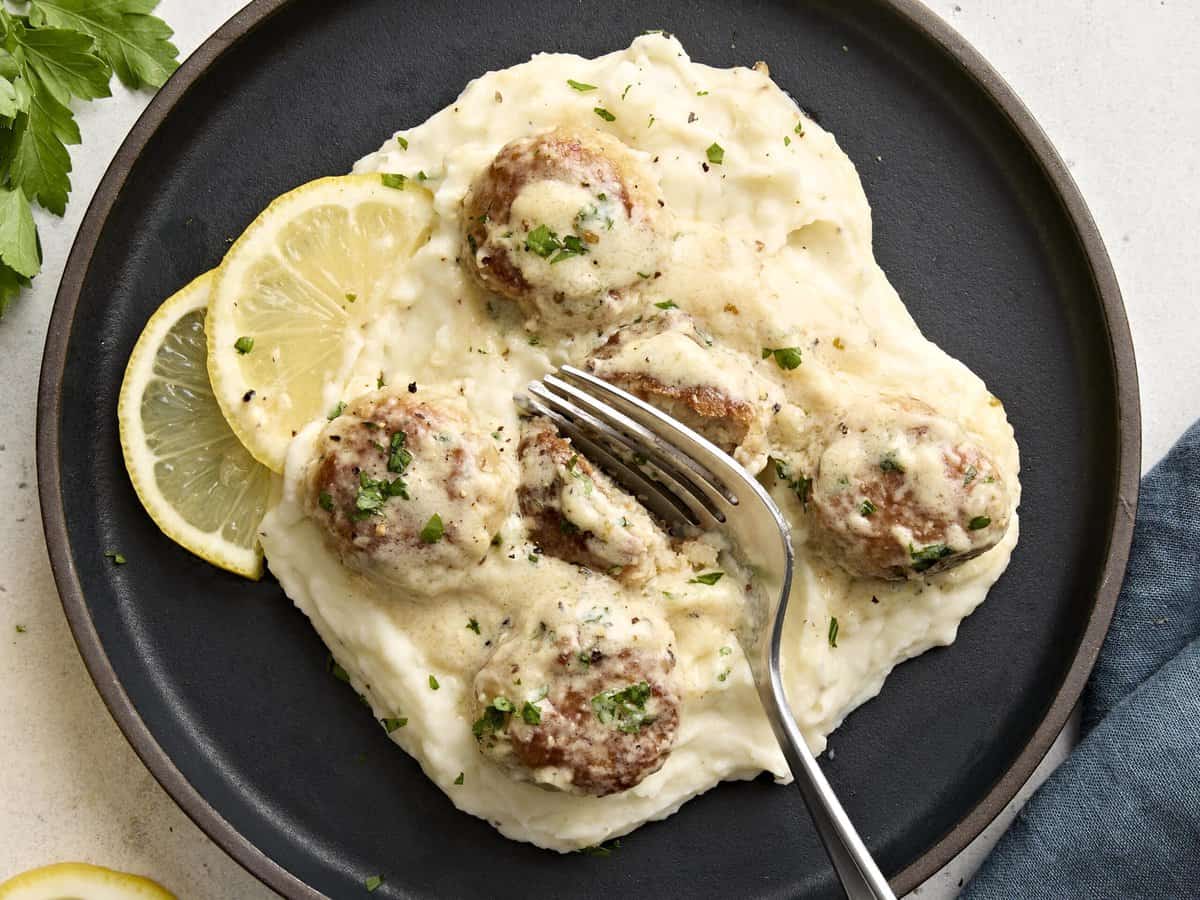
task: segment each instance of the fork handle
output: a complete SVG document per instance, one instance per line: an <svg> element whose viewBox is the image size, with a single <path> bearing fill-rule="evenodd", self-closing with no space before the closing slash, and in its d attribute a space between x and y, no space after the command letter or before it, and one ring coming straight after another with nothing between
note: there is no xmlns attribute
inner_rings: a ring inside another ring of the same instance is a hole
<svg viewBox="0 0 1200 900"><path fill-rule="evenodd" d="M895 896L841 805L790 714L773 723L777 736L798 788L849 900L895 900Z"/></svg>

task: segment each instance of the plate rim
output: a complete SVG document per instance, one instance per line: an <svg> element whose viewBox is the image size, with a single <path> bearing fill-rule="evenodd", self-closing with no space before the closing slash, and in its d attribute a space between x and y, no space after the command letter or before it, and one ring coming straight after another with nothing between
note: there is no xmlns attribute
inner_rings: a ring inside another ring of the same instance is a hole
<svg viewBox="0 0 1200 900"><path fill-rule="evenodd" d="M150 101L118 149L90 201L70 251L51 312L38 386L36 444L39 499L52 573L71 632L88 671L110 714L144 765L190 819L225 852L266 885L293 900L325 900L321 894L261 851L203 798L152 735L118 679L91 618L70 549L59 466L61 398L68 343L80 294L99 236L131 170L154 133L201 76L227 51L295 0L253 0L201 43ZM1077 704L1107 633L1125 571L1137 505L1141 458L1141 412L1135 354L1121 292L1100 232L1068 168L1035 118L1008 83L967 40L920 0L875 0L898 15L954 61L1003 114L1044 172L1065 212L1088 263L1104 317L1115 380L1117 440L1116 491L1102 573L1087 625L1070 667L1036 729L1008 769L955 825L915 860L889 879L899 897L923 883L975 839L1007 806L1049 750Z"/></svg>

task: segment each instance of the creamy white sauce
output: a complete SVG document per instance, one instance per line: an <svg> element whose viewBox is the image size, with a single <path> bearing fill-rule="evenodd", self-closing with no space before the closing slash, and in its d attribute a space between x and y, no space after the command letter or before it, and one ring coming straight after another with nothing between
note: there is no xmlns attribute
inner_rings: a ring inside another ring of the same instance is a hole
<svg viewBox="0 0 1200 900"><path fill-rule="evenodd" d="M849 408L867 416L880 394L912 395L963 425L994 458L1017 506L1018 451L1002 408L973 373L923 338L872 256L870 210L856 172L831 135L809 120L762 70L719 70L692 63L673 37L643 36L628 49L593 60L551 53L473 81L453 105L393 140L357 164L355 172L426 173L436 215L431 238L388 292L380 317L368 325L352 379L332 392L348 398L375 389L377 379L459 392L482 429L498 431L503 454L516 454L518 428L513 393L560 362L580 362L602 335L538 335L510 305L490 298L462 273L459 206L472 178L510 140L564 124L601 128L646 154L676 224L661 276L645 285L646 305L670 299L703 323L718 345L756 359L754 380L782 401L767 441L803 461L813 443L811 422ZM301 490L321 420L300 433L290 448L282 495L262 524L262 544L287 595L305 612L379 719L407 717L390 735L463 810L486 819L509 837L564 851L592 845L674 812L684 801L726 779L750 778L765 770L790 778L761 710L734 633L742 589L732 574L712 586L690 583L696 572L721 567L714 541L693 542L651 581L635 589L534 553L515 514L505 525L501 542L459 587L419 602L368 585L341 566L304 510ZM601 798L574 796L515 781L479 754L472 732L471 685L506 621L561 597L576 603L649 602L659 605L673 628L683 702L677 743L663 768L629 791ZM1017 537L1016 517L1001 545L949 572L909 583L855 580L805 549L806 519L794 492L776 486L776 497L796 528L798 566L786 628L785 681L800 727L815 752L850 710L875 695L896 663L954 640L959 622L979 604L1006 566ZM790 372L758 358L762 347L801 347L804 363ZM705 151L715 142L724 150L722 165L710 165ZM576 92L566 79L597 85L596 91ZM831 616L839 620L837 647L828 640ZM592 110L599 105L616 117L605 123Z"/></svg>

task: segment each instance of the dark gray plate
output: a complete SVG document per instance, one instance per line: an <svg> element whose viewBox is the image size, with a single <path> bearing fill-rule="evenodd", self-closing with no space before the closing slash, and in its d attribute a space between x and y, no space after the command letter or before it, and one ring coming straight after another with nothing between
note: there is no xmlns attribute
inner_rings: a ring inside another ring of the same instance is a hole
<svg viewBox="0 0 1200 900"><path fill-rule="evenodd" d="M926 10L907 0L841 3L698 0L604 4L258 0L199 49L152 103L121 149L95 196L67 266L49 332L39 402L39 471L46 532L63 604L90 671L113 714L149 768L201 827L263 880L291 897L362 897L368 875L387 876L376 897L519 895L573 896L816 897L835 891L830 870L795 792L763 781L721 785L665 822L639 829L611 857L561 856L504 840L484 823L459 812L388 739L347 689L324 672L324 647L272 581L249 584L196 560L160 534L139 506L124 471L116 431L116 398L127 356L143 324L162 299L219 260L229 240L274 196L315 176L342 172L400 125L416 123L449 102L470 78L550 49L594 55L624 46L644 28L675 31L696 60L722 66L768 60L776 80L835 135L858 166L875 212L877 257L927 335L973 367L1005 402L1023 452L1022 538L1009 570L954 644L899 667L883 691L835 732L825 769L898 892L912 888L960 849L1001 809L1040 759L1075 703L1107 626L1127 553L1138 475L1139 419L1133 354L1117 287L1095 227L1060 161L1026 111L980 57ZM119 547L130 563L113 568L101 554Z"/></svg>

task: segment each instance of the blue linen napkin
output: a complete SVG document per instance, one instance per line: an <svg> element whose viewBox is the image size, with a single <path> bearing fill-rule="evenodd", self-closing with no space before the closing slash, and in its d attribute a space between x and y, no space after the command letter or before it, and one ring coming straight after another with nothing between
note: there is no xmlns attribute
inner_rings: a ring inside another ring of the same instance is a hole
<svg viewBox="0 0 1200 900"><path fill-rule="evenodd" d="M1198 421L1143 479L1130 559L1111 627L1082 700L1082 741L1062 765L1038 790L962 894L963 900L1109 900L1200 898L1200 425Z"/></svg>

